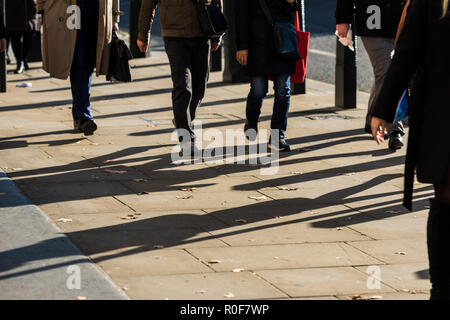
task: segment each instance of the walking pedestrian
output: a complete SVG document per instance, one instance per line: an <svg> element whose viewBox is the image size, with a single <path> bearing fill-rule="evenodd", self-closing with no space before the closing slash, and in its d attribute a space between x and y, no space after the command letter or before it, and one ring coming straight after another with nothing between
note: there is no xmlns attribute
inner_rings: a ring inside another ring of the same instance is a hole
<svg viewBox="0 0 450 320"><path fill-rule="evenodd" d="M196 111L204 97L209 75L210 50L215 51L219 48L221 39L217 37L210 39L203 34L193 0L142 0L139 22L139 27L137 44L141 52L146 52L148 48L151 29L157 4L160 4L161 26L166 52L168 56L171 70L171 76L173 84L172 99L174 118L174 124L178 132L180 144L189 145L192 154L194 152L195 140L195 135L190 126L196 115ZM207 0L203 2L218 4L222 9L222 0ZM187 137L182 133L189 133Z"/></svg>
<svg viewBox="0 0 450 320"><path fill-rule="evenodd" d="M290 75L296 72L296 60L278 56L276 53L273 27L269 21L259 1L242 0L236 3L236 32L237 46L236 59L243 66L251 81L246 106L246 119L244 130L248 139L253 140L258 130L258 122L263 102L267 94L269 77L273 75L275 96L271 121L271 130L279 139L278 146L281 150L289 151L290 147L285 138L285 132L287 128L288 115L290 103ZM298 10L297 0L261 0L265 2L274 22L295 23L295 15Z"/></svg>
<svg viewBox="0 0 450 320"><path fill-rule="evenodd" d="M450 299L450 238L448 230L450 229L450 136L448 132L450 121L450 97L447 91L450 86L450 41L450 23L449 0L412 0L406 18L403 29L399 36L394 57L388 71L377 101L374 107L371 127L373 136L378 143L382 142L385 129L394 118L398 101L412 77L422 65L427 66L420 71L420 80L413 90L417 93L412 95L409 112L410 126L406 167L412 167L412 170L406 170L405 183L405 206L411 209L411 199L408 194L412 191L412 183L415 169L419 182L434 184L435 197L431 202L427 228L427 239L431 281L432 286L430 299Z"/></svg>
<svg viewBox="0 0 450 320"><path fill-rule="evenodd" d="M361 39L370 59L375 79L371 91L365 125L365 131L371 134L370 124L374 106L382 86L386 72L389 66L394 48L394 40L402 12L402 8L404 0L337 0L337 5L335 14L336 20L336 27L339 37L347 37L354 13L355 15L355 24L352 28ZM403 141L402 137L405 133L403 125L401 121L388 125L389 143L389 148L393 150L400 149L403 145Z"/></svg>
<svg viewBox="0 0 450 320"><path fill-rule="evenodd" d="M16 74L20 74L24 72L24 70L29 70L29 66L27 60L33 41L33 32L39 31L36 9L36 0L5 0L5 7L6 27L16 61L17 66L15 72Z"/></svg>
<svg viewBox="0 0 450 320"><path fill-rule="evenodd" d="M92 135L97 128L91 112L90 99L90 94L92 75L95 67L97 76L107 74L109 69L110 47L113 30L118 30L119 17L121 13L119 9L119 0L69 0L65 1L53 0L38 0L37 4L38 12L43 13L43 68L53 77L60 79L67 79L70 75L73 102L72 111L74 129L87 135Z"/></svg>

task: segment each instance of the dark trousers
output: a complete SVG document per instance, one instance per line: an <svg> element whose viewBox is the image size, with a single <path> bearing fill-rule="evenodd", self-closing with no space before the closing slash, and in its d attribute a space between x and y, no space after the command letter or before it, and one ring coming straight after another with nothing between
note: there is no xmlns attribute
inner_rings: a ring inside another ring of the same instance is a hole
<svg viewBox="0 0 450 320"><path fill-rule="evenodd" d="M33 38L33 34L32 30L27 32L9 32L10 39L12 48L17 61L17 63L26 62L30 50L32 45Z"/></svg>
<svg viewBox="0 0 450 320"><path fill-rule="evenodd" d="M288 114L290 105L290 75L286 74L287 75L276 75L274 79L274 88L275 96L271 121L271 130L279 130L279 134L280 138L284 138L284 132L286 131L287 127ZM251 78L251 88L247 98L246 113L246 118L252 122L257 122L261 112L262 105L268 91L268 76L255 76Z"/></svg>
<svg viewBox="0 0 450 320"><path fill-rule="evenodd" d="M78 0L77 3L80 6L83 23L81 29L77 31L77 36L74 55L70 73L70 79L72 92L73 104L72 111L73 119L82 122L93 117L90 104L90 92L93 72L96 64L97 26L98 16L90 13L98 9L98 3L92 2L92 9L86 0ZM89 22L89 28L86 26ZM89 21L85 20L89 17Z"/></svg>
<svg viewBox="0 0 450 320"><path fill-rule="evenodd" d="M209 76L209 64L211 45L210 40L205 38L178 38L164 37L165 48L168 56L171 69L171 75L173 83L172 100L176 129L185 129L191 132L191 121L195 120L196 111L204 96Z"/></svg>

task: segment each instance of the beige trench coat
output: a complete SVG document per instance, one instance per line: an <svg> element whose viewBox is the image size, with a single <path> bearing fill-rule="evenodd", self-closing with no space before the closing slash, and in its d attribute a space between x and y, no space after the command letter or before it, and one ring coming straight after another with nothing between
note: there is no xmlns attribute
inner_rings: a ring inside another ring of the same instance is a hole
<svg viewBox="0 0 450 320"><path fill-rule="evenodd" d="M75 47L77 31L76 29L71 30L66 23L72 14L68 7L72 5L76 5L76 0L37 0L37 11L43 14L43 36L42 51L43 69L49 73L51 77L62 79L67 79L69 75L73 59ZM106 75L109 67L110 45L112 37L113 23L119 21L120 13L119 0L99 0L99 6L98 36L97 45L96 68L96 75Z"/></svg>

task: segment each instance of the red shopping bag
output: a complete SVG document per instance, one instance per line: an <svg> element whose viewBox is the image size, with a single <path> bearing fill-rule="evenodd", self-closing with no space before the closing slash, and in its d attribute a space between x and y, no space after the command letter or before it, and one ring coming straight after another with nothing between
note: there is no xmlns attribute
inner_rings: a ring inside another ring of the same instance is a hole
<svg viewBox="0 0 450 320"><path fill-rule="evenodd" d="M305 81L307 65L307 57L309 45L310 33L300 30L299 16L297 11L296 15L295 26L297 31L298 39L298 46L300 55L300 59L296 63L296 73L292 74L290 79L291 83L302 83ZM275 76L269 76L269 80L273 81Z"/></svg>
<svg viewBox="0 0 450 320"><path fill-rule="evenodd" d="M300 30L299 16L297 11L296 16L295 27L296 27L298 38L298 44L300 56L301 57L296 63L296 70L295 74L291 75L291 83L302 83L305 81L307 66L307 57L309 45L310 33Z"/></svg>

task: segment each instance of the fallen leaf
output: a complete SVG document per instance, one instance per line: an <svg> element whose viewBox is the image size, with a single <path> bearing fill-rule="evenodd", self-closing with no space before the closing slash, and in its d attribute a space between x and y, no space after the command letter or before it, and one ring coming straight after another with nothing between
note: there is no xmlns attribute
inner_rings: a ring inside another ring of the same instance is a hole
<svg viewBox="0 0 450 320"><path fill-rule="evenodd" d="M344 229L341 227L337 227L336 230L339 231Z"/></svg>
<svg viewBox="0 0 450 320"><path fill-rule="evenodd" d="M404 252L398 251L400 252L395 252L395 254L400 255L406 255L406 252Z"/></svg>
<svg viewBox="0 0 450 320"><path fill-rule="evenodd" d="M377 295L371 296L358 295L354 295L350 297L350 299L355 300L377 300L382 299L382 296Z"/></svg>
<svg viewBox="0 0 450 320"><path fill-rule="evenodd" d="M177 199L190 199L194 197L191 195L187 195L189 196L176 196Z"/></svg>
<svg viewBox="0 0 450 320"><path fill-rule="evenodd" d="M204 290L198 290L194 292L197 294L203 294L207 292Z"/></svg>
<svg viewBox="0 0 450 320"><path fill-rule="evenodd" d="M65 223L68 222L72 222L72 219L68 218L61 218L56 220L57 222L61 222Z"/></svg>
<svg viewBox="0 0 450 320"><path fill-rule="evenodd" d="M218 264L224 262L220 260L216 260L214 259L207 262L210 264Z"/></svg>
<svg viewBox="0 0 450 320"><path fill-rule="evenodd" d="M311 151L311 148L308 148L305 147L297 149L300 151L298 152L307 151Z"/></svg>
<svg viewBox="0 0 450 320"><path fill-rule="evenodd" d="M187 191L191 192L197 189L198 188L192 187L188 187L184 188L180 188L180 191Z"/></svg>
<svg viewBox="0 0 450 320"><path fill-rule="evenodd" d="M249 196L249 199L253 199L258 201L261 200L267 200L267 197L265 196Z"/></svg>
<svg viewBox="0 0 450 320"><path fill-rule="evenodd" d="M144 192L139 192L138 195L145 195L149 194L149 192L143 191Z"/></svg>
<svg viewBox="0 0 450 320"><path fill-rule="evenodd" d="M164 245L154 245L153 248L158 249L163 249L164 247Z"/></svg>
<svg viewBox="0 0 450 320"><path fill-rule="evenodd" d="M349 173L345 173L344 176L352 176L356 174L355 172L351 172Z"/></svg>
<svg viewBox="0 0 450 320"><path fill-rule="evenodd" d="M277 189L281 190L290 191L294 191L299 189L296 187L280 187Z"/></svg>
<svg viewBox="0 0 450 320"><path fill-rule="evenodd" d="M226 298L233 298L236 296L232 293L230 292L226 294L223 296Z"/></svg>
<svg viewBox="0 0 450 320"><path fill-rule="evenodd" d="M247 223L247 220L243 219L236 219L235 222L240 223Z"/></svg>
<svg viewBox="0 0 450 320"><path fill-rule="evenodd" d="M133 179L134 182L146 182L149 180L145 179Z"/></svg>
<svg viewBox="0 0 450 320"><path fill-rule="evenodd" d="M300 172L299 172L293 171L295 172L290 172L290 174L300 174L300 175L304 173Z"/></svg>
<svg viewBox="0 0 450 320"><path fill-rule="evenodd" d="M123 174L127 172L128 171L118 170L108 169L104 169L104 172L115 174Z"/></svg>
<svg viewBox="0 0 450 320"><path fill-rule="evenodd" d="M402 211L396 210L390 210L386 211L386 213L393 214L397 214L402 213Z"/></svg>
<svg viewBox="0 0 450 320"><path fill-rule="evenodd" d="M133 214L129 214L129 215L122 217L121 218L121 219L126 220L134 220L138 218Z"/></svg>
<svg viewBox="0 0 450 320"><path fill-rule="evenodd" d="M237 273L240 272L244 271L244 269L240 268L237 268L233 269L233 272Z"/></svg>

